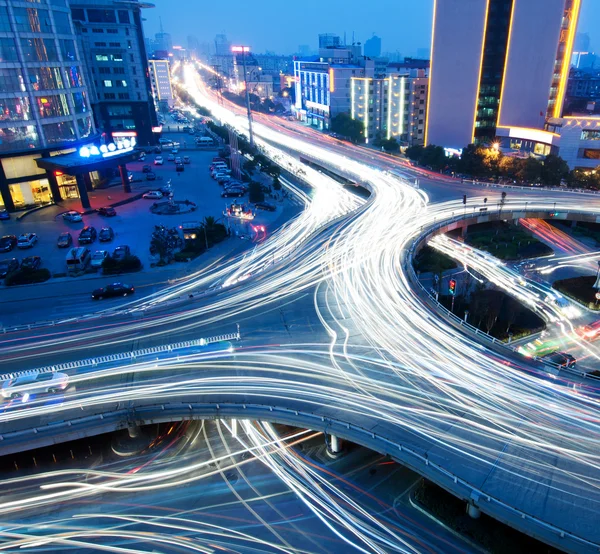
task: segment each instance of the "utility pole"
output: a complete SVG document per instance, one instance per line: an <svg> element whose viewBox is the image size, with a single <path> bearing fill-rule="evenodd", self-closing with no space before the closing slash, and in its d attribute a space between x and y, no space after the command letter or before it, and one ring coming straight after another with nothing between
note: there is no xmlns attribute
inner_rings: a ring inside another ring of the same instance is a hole
<svg viewBox="0 0 600 554"><path fill-rule="evenodd" d="M247 113L249 132L249 139L250 147L253 148L254 146L254 140L252 126L252 115L251 111L249 93L247 80L246 59L246 53L250 51L250 47L246 46L232 46L232 52L237 53L241 52L242 56L244 76L244 82Z"/></svg>

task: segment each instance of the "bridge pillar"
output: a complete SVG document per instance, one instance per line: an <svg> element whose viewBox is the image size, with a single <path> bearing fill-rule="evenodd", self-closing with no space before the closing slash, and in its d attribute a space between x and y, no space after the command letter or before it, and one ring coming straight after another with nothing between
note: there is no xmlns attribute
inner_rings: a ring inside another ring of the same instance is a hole
<svg viewBox="0 0 600 554"><path fill-rule="evenodd" d="M133 425L128 427L128 433L130 438L136 438L140 435L141 431L140 427L137 425Z"/></svg>
<svg viewBox="0 0 600 554"><path fill-rule="evenodd" d="M467 505L467 513L470 517L474 519L478 519L480 517L481 513L480 509L472 503L470 501Z"/></svg>
<svg viewBox="0 0 600 554"><path fill-rule="evenodd" d="M329 448L333 454L337 454L341 452L342 449L341 442L338 437L334 435L330 435L330 441Z"/></svg>
<svg viewBox="0 0 600 554"><path fill-rule="evenodd" d="M231 422L231 433L233 438L236 438L237 436L237 432L238 428L237 421L236 419L232 419Z"/></svg>
<svg viewBox="0 0 600 554"><path fill-rule="evenodd" d="M577 221L573 220L572 222L571 220L571 226L572 228L576 228L577 226Z"/></svg>

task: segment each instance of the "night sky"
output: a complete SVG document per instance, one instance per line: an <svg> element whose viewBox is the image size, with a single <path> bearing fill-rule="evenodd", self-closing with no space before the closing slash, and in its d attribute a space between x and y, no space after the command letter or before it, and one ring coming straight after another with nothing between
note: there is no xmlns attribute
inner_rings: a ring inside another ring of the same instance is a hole
<svg viewBox="0 0 600 554"><path fill-rule="evenodd" d="M225 32L231 41L250 45L255 52L269 51L284 54L297 53L299 45L306 44L316 51L319 33L331 32L343 36L346 31L347 42L351 43L353 31L356 42L363 42L375 33L382 38L382 51L387 52L399 52L406 56L415 55L418 48L429 48L431 30L433 1L429 0L382 0L372 3L361 0L331 0L325 3L319 0L308 0L286 4L280 0L262 0L258 3L245 0L229 0L225 2L210 2L194 0L151 0L157 8L144 10L146 36L152 36L160 30L159 17L162 17L164 30L172 35L174 43L187 47L187 35L194 35L202 42L213 42L215 34ZM582 0L582 9L578 31L589 32L593 49L600 52L600 0Z"/></svg>

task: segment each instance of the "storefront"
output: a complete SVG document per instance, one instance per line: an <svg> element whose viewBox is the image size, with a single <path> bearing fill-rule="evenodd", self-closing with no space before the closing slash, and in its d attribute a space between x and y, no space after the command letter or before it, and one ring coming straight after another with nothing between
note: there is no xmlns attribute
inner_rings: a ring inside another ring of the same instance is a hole
<svg viewBox="0 0 600 554"><path fill-rule="evenodd" d="M50 204L54 201L50 188L49 180L46 178L37 180L18 183L9 185L10 194L16 210L23 209Z"/></svg>

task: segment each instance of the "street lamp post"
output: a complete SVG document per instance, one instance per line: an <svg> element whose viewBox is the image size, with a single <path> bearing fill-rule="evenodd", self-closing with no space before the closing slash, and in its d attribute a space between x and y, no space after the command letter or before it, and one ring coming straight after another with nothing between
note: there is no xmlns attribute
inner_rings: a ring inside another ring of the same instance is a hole
<svg viewBox="0 0 600 554"><path fill-rule="evenodd" d="M237 53L241 52L242 56L244 76L244 81L245 93L247 112L248 123L249 129L249 137L250 147L253 148L254 146L254 142L252 126L252 115L251 111L249 93L247 81L246 60L246 52L250 52L250 47L246 46L232 46L232 52Z"/></svg>

